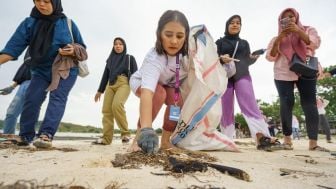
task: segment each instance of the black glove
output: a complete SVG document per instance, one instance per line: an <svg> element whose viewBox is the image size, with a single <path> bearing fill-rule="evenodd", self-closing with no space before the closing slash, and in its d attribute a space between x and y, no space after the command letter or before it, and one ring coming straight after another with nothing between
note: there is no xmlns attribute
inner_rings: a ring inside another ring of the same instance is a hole
<svg viewBox="0 0 336 189"><path fill-rule="evenodd" d="M139 136L137 140L138 145L145 153L152 154L157 152L158 150L158 137L156 133L153 129L154 128L144 128L140 130L140 132Z"/></svg>
<svg viewBox="0 0 336 189"><path fill-rule="evenodd" d="M11 93L14 89L14 87L12 86L7 87L2 89L0 89L0 94L3 95L7 95Z"/></svg>

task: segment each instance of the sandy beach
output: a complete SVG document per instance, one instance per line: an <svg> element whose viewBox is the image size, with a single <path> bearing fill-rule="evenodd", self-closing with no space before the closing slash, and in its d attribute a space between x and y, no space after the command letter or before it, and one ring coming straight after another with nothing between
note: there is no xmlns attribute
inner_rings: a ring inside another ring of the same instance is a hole
<svg viewBox="0 0 336 189"><path fill-rule="evenodd" d="M24 180L37 183L38 185L51 186L63 186L66 188L72 186L82 186L86 188L104 188L109 185L112 188L146 189L177 188L219 188L236 189L240 188L245 189L249 188L258 189L262 189L271 188L276 189L293 188L297 189L336 188L336 157L326 152L316 152L308 151L308 139L294 140L294 150L290 151L278 151L270 152L258 151L253 144L252 139L236 139L242 152L240 153L224 152L215 151L206 153L218 159L216 163L227 166L238 168L243 170L249 174L251 181L249 182L221 173L211 168L205 172L198 172L191 174L186 174L178 178L169 175L159 176L152 173L164 173L163 167L158 166L154 167L148 166L142 166L137 169L121 169L113 166L111 162L117 153L125 153L129 145L121 143L120 139L115 137L112 145L107 146L91 145L92 140L88 138L82 138L79 140L65 140L62 138L55 140L52 145L58 149L47 151L30 151L22 149L10 148L0 149L0 160L1 164L0 175L0 181L2 188L7 185L11 185L20 180ZM336 152L336 143L326 143L324 139L320 139L319 144Z"/></svg>

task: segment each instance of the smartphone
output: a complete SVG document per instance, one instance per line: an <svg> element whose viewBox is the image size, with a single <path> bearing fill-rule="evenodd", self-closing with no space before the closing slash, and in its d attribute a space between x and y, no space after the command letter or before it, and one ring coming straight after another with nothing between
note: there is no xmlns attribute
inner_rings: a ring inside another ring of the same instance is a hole
<svg viewBox="0 0 336 189"><path fill-rule="evenodd" d="M67 51L71 51L71 48L62 48L62 50Z"/></svg>
<svg viewBox="0 0 336 189"><path fill-rule="evenodd" d="M257 50L253 52L252 51L252 55L261 55L265 53L266 49L261 49Z"/></svg>
<svg viewBox="0 0 336 189"><path fill-rule="evenodd" d="M289 23L290 23L291 19L288 17L281 19L280 22L282 29L283 29L287 28Z"/></svg>

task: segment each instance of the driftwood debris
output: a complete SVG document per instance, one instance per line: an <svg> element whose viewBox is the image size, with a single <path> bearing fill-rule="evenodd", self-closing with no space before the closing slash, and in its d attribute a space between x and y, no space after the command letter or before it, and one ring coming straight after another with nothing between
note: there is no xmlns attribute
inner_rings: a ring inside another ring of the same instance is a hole
<svg viewBox="0 0 336 189"><path fill-rule="evenodd" d="M200 172L204 172L208 170L208 167L214 168L216 170L242 180L246 181L250 181L250 177L245 171L232 167L225 166L213 163L216 159L203 152L196 152L181 150L171 150L166 151L159 151L156 155L150 154L152 155L145 154L141 152L135 152L123 154L115 154L115 160L112 160L112 164L114 167L127 168L140 168L141 165L147 165L156 167L160 166L164 168L165 171L169 171L173 177L176 173L178 174L193 173L198 171ZM166 175L170 173L166 173L164 174L154 174L157 175Z"/></svg>
<svg viewBox="0 0 336 189"><path fill-rule="evenodd" d="M216 170L222 173L227 174L241 180L247 181L251 181L249 175L244 171L243 170L232 167L217 164L204 162L199 161L195 160L188 160L178 159L175 157L170 157L168 158L170 163L169 168L170 171L179 173L190 172L195 172L197 171L204 172L208 170L208 167L214 168Z"/></svg>
<svg viewBox="0 0 336 189"><path fill-rule="evenodd" d="M305 176L309 176L318 177L325 176L327 175L323 172L318 173L318 172L307 171L297 170L290 169L284 168L280 168L281 175L299 174Z"/></svg>

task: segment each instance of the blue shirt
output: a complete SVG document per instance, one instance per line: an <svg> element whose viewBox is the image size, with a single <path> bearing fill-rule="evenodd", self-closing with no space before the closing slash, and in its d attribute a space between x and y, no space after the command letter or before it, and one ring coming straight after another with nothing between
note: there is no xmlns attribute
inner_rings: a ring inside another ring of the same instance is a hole
<svg viewBox="0 0 336 189"><path fill-rule="evenodd" d="M52 43L49 52L46 57L45 60L36 66L31 66L31 71L32 75L37 75L42 77L50 82L51 78L52 64L58 53L58 49L63 47L68 44L72 44L72 39L67 22L67 18L63 18L56 21L54 31L54 35ZM33 36L33 32L36 19L31 17L27 17L18 27L2 51L0 51L0 54L7 54L11 56L16 60L29 45L31 40ZM74 42L86 47L77 26L72 21L72 31ZM75 67L70 69L70 75L78 75L78 69L79 68Z"/></svg>

